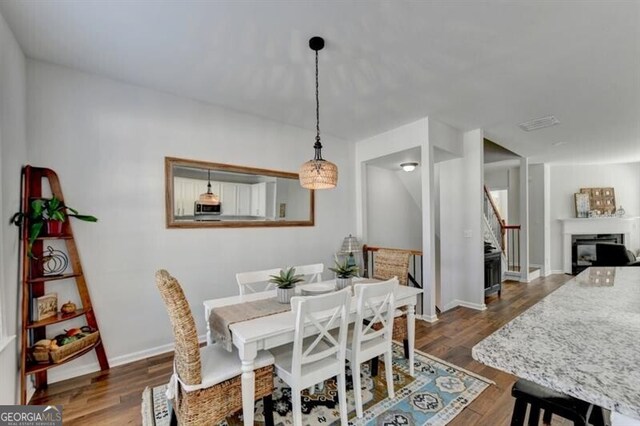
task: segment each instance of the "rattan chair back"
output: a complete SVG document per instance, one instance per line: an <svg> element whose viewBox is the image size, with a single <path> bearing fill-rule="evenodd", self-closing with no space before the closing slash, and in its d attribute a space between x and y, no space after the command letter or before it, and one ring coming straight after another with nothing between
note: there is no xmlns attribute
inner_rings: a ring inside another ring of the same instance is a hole
<svg viewBox="0 0 640 426"><path fill-rule="evenodd" d="M178 281L165 270L159 270L156 274L156 283L165 304L172 325L175 342L175 355L174 360L175 368L180 379L186 385L196 385L202 382L200 351L196 326L189 304Z"/></svg>
<svg viewBox="0 0 640 426"><path fill-rule="evenodd" d="M409 264L411 255L409 251L397 249L384 249L380 248L375 254L373 268L373 278L385 281L397 277L400 285L407 285L408 283Z"/></svg>

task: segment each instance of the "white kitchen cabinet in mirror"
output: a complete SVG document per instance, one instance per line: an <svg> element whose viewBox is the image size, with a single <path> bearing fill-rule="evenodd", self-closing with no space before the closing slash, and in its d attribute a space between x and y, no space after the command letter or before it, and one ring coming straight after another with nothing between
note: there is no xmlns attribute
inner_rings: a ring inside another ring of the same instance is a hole
<svg viewBox="0 0 640 426"><path fill-rule="evenodd" d="M297 173L279 171L216 163L165 157L166 212L167 228L222 227L298 226L314 226L314 191L300 187Z"/></svg>

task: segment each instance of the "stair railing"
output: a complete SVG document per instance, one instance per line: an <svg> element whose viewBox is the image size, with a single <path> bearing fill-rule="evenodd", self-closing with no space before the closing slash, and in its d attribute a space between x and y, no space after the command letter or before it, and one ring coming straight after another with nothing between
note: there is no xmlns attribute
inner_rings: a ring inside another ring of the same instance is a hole
<svg viewBox="0 0 640 426"><path fill-rule="evenodd" d="M496 241L500 242L500 247L506 258L507 271L520 272L520 253L519 253L521 225L507 225L505 220L501 216L499 211L487 187L484 185L484 195L483 212L491 231L495 237Z"/></svg>

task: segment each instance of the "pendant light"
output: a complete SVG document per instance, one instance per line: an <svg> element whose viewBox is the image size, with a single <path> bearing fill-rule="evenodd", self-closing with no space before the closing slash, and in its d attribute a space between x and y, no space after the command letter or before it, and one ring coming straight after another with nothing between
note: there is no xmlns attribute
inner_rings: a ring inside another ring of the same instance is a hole
<svg viewBox="0 0 640 426"><path fill-rule="evenodd" d="M315 52L316 114L316 128L317 134L315 140L314 148L315 152L313 160L307 161L300 167L299 174L299 178L301 186L308 189L328 189L336 187L338 176L337 166L335 164L323 159L321 151L322 147L320 136L319 119L319 94L318 71L318 51L324 47L324 39L320 37L312 37L309 41L309 47Z"/></svg>
<svg viewBox="0 0 640 426"><path fill-rule="evenodd" d="M207 192L200 195L198 201L200 204L211 205L219 205L220 203L219 199L216 195L212 193L211 187L210 174L210 170L208 170L208 177Z"/></svg>

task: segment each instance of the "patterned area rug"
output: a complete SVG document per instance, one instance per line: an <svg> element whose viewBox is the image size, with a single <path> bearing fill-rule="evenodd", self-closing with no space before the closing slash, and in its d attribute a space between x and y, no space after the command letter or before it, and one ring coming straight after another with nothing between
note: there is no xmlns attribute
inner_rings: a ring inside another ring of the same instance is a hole
<svg viewBox="0 0 640 426"><path fill-rule="evenodd" d="M356 419L350 371L347 366L347 402L349 406L350 425L372 426L377 425L391 426L400 425L404 426L421 425L435 426L447 424L486 389L492 381L420 352L415 351L415 378L409 377L407 361L403 356L402 346L394 343L394 357L393 368L394 374L395 398L391 399L387 398L384 368L384 363L380 360L378 376L371 377L368 364L363 364L362 375L363 396L365 412L363 419ZM335 379L331 379L313 394L303 393L303 425L339 425L338 402ZM165 395L166 385L154 388L146 388L143 394L142 410L143 426L162 426L169 425L169 408ZM276 376L273 398L274 404L274 421L276 425L292 425L290 388ZM242 416L238 414L227 419L219 426L236 426L242 424ZM255 422L262 425L264 420L262 402L256 401Z"/></svg>

